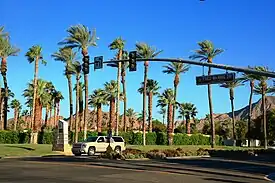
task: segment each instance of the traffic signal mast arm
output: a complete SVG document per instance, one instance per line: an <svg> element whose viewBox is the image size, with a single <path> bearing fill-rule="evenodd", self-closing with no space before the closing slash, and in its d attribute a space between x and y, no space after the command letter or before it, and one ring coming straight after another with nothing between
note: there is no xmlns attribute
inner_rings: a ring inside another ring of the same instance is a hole
<svg viewBox="0 0 275 183"><path fill-rule="evenodd" d="M189 60L180 59L164 58L153 58L151 59L137 58L136 61L148 61L165 62L181 62L187 64L209 67L213 68L222 69L229 71L233 71L242 72L250 74L256 74L273 78L275 78L275 72L269 72L259 71L251 69L245 68L236 67L228 65L218 64L201 62ZM113 60L105 61L102 63L106 63L123 62L127 62L130 60L126 59L124 60ZM93 64L95 63L91 63L89 64Z"/></svg>

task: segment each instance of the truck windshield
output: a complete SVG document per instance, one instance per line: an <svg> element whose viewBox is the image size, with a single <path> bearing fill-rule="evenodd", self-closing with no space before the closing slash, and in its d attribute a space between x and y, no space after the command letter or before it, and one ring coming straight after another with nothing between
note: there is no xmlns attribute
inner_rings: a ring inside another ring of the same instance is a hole
<svg viewBox="0 0 275 183"><path fill-rule="evenodd" d="M97 137L89 137L83 142L95 142L97 139Z"/></svg>

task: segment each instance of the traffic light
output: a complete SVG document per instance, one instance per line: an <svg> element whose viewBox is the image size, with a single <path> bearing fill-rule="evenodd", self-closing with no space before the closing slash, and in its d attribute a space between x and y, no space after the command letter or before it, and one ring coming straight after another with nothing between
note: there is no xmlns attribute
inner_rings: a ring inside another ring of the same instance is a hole
<svg viewBox="0 0 275 183"><path fill-rule="evenodd" d="M102 69L103 67L103 56L97 56L99 57L94 57L94 70L98 69Z"/></svg>
<svg viewBox="0 0 275 183"><path fill-rule="evenodd" d="M82 70L84 74L89 74L89 56L84 56L82 60L83 62L82 66Z"/></svg>
<svg viewBox="0 0 275 183"><path fill-rule="evenodd" d="M129 70L130 72L138 70L136 68L136 58L137 52L135 51L133 51L129 53Z"/></svg>

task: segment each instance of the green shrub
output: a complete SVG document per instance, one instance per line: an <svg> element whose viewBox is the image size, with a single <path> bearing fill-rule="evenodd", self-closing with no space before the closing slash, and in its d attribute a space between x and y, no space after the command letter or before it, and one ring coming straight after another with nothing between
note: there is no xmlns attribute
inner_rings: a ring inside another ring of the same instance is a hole
<svg viewBox="0 0 275 183"><path fill-rule="evenodd" d="M153 132L149 133L147 133L146 136L146 145L156 145L157 135L157 133Z"/></svg>
<svg viewBox="0 0 275 183"><path fill-rule="evenodd" d="M143 134L139 132L137 133L133 133L133 136L132 143L130 144L135 145L142 145L143 143Z"/></svg>
<svg viewBox="0 0 275 183"><path fill-rule="evenodd" d="M123 137L125 142L127 143L125 144L132 144L134 133L132 132L121 132L119 135Z"/></svg>
<svg viewBox="0 0 275 183"><path fill-rule="evenodd" d="M191 143L190 144L190 139L188 135L184 134L176 134L174 135L173 144L176 145L190 145Z"/></svg>
<svg viewBox="0 0 275 183"><path fill-rule="evenodd" d="M156 145L166 145L167 143L167 134L163 132L159 132L155 134L157 135L156 139Z"/></svg>
<svg viewBox="0 0 275 183"><path fill-rule="evenodd" d="M19 132L15 131L0 131L0 143L5 144L18 144L19 142Z"/></svg>

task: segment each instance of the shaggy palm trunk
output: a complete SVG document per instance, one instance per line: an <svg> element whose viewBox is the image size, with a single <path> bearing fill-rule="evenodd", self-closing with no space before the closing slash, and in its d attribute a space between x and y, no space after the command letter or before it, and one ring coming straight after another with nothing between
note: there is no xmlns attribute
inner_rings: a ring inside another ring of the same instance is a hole
<svg viewBox="0 0 275 183"><path fill-rule="evenodd" d="M101 104L97 104L97 129L98 135L101 135L102 129L102 117L103 119L102 112L102 105Z"/></svg>
<svg viewBox="0 0 275 183"><path fill-rule="evenodd" d="M17 129L18 116L18 112L17 109L14 109L14 127L13 125L14 129L12 130L16 131Z"/></svg>
<svg viewBox="0 0 275 183"><path fill-rule="evenodd" d="M212 93L211 86L212 85L208 84L208 97L209 105L210 115L211 131L211 147L214 148L215 146L215 126L213 114L212 98ZM208 74L209 75L211 75L211 67L209 67ZM209 61L209 63L212 63L212 61Z"/></svg>
<svg viewBox="0 0 275 183"><path fill-rule="evenodd" d="M52 121L52 107L50 105L49 110L49 123L52 127L53 126Z"/></svg>
<svg viewBox="0 0 275 183"><path fill-rule="evenodd" d="M58 101L57 104L57 125L59 121L60 109L60 101Z"/></svg>
<svg viewBox="0 0 275 183"><path fill-rule="evenodd" d="M7 71L7 62L6 58L2 58L1 67L1 73L3 78L4 86L4 94L5 92L4 99L3 116L4 120L3 118L3 129L6 130L7 130L7 119L8 103L8 86L6 73Z"/></svg>
<svg viewBox="0 0 275 183"><path fill-rule="evenodd" d="M116 117L115 116L116 113L115 108L115 104L116 102L114 97L113 100L112 98L110 102L109 117L110 121L109 122L109 130L112 130L112 132L115 128Z"/></svg>
<svg viewBox="0 0 275 183"><path fill-rule="evenodd" d="M126 94L127 96L126 89L126 76L125 65L123 68L122 75L121 73L122 77L123 91L123 99L124 103L123 114L124 128L124 132L128 131L127 130L127 125L128 127L126 119L127 103L127 98Z"/></svg>
<svg viewBox="0 0 275 183"><path fill-rule="evenodd" d="M76 77L76 88L77 86L76 91L76 106L75 121L75 129L74 142L77 143L78 141L78 132L79 116L79 94L80 88L79 83L80 77L78 74Z"/></svg>
<svg viewBox="0 0 275 183"><path fill-rule="evenodd" d="M252 109L252 100L253 94L254 84L254 80L251 80L250 83L250 92L249 103L249 107L248 122L248 147L250 147L251 135L251 125Z"/></svg>
<svg viewBox="0 0 275 183"><path fill-rule="evenodd" d="M233 146L236 146L236 140L235 125L235 120L234 105L234 92L233 88L230 88L229 92L230 91L231 110L232 112L232 118L233 132L233 142L234 140Z"/></svg>
<svg viewBox="0 0 275 183"><path fill-rule="evenodd" d="M191 133L190 122L190 116L187 115L186 118L186 130L187 134L190 134Z"/></svg>
<svg viewBox="0 0 275 183"><path fill-rule="evenodd" d="M262 106L263 118L263 122L264 138L264 148L267 149L267 133L266 118L266 107L265 94L266 88L264 85L262 88L263 93L262 91Z"/></svg>
<svg viewBox="0 0 275 183"><path fill-rule="evenodd" d="M49 126L48 121L49 107L48 103L46 106L45 119L45 127Z"/></svg>
<svg viewBox="0 0 275 183"><path fill-rule="evenodd" d="M70 118L69 122L70 126L70 131L72 131L73 117L73 98L72 94L73 96L72 89L72 84L71 75L67 75L68 84L69 92L69 102Z"/></svg>
<svg viewBox="0 0 275 183"><path fill-rule="evenodd" d="M34 79L33 82L33 105L31 106L36 106L37 94L37 85L38 75L39 61L39 57L37 57L35 61ZM32 116L31 125L34 132L37 132L37 128L36 130L37 124L35 123L37 123L35 119L35 114L37 113L36 111L36 107L33 107L32 114ZM34 141L32 142L36 144L38 142L34 142Z"/></svg>
<svg viewBox="0 0 275 183"><path fill-rule="evenodd" d="M149 120L148 118L149 128L149 132L152 132L152 127L153 129L152 124L152 106L153 98L153 94L151 91L148 96L148 116Z"/></svg>
<svg viewBox="0 0 275 183"><path fill-rule="evenodd" d="M179 76L180 75L176 74L174 80L174 100L177 101L176 98L177 100L177 87L179 83ZM174 129L175 117L176 107L177 106L173 105L173 113L172 122L173 120L172 129L174 133Z"/></svg>
<svg viewBox="0 0 275 183"><path fill-rule="evenodd" d="M42 112L39 111L42 110L42 105L40 101L41 100L37 98L36 100L35 111L35 115L34 113L35 119L34 117L35 122L33 128L34 132L38 132L41 127L41 118ZM34 140L36 141L32 142L36 144L37 143L36 139L37 141L36 137Z"/></svg>
<svg viewBox="0 0 275 183"><path fill-rule="evenodd" d="M143 96L143 144L145 147L146 143L146 102L147 86L147 79L148 67L148 63L149 65L148 61L145 61L144 66L144 81Z"/></svg>
<svg viewBox="0 0 275 183"><path fill-rule="evenodd" d="M56 127L57 113L57 109L56 111L57 107L55 102L54 107L54 126Z"/></svg>
<svg viewBox="0 0 275 183"><path fill-rule="evenodd" d="M167 121L167 133L168 141L168 145L172 145L173 144L173 140L172 127L173 110L173 105L171 104L168 105Z"/></svg>

